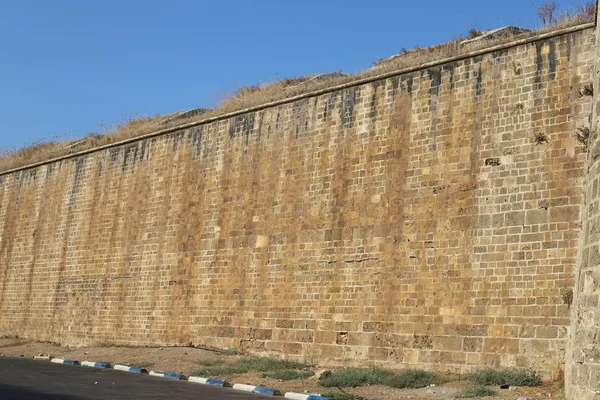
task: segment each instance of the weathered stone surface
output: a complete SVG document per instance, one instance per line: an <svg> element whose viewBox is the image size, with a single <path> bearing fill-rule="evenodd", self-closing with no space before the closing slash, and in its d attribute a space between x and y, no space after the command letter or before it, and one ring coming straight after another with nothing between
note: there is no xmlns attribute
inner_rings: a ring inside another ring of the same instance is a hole
<svg viewBox="0 0 600 400"><path fill-rule="evenodd" d="M574 287L571 320L571 334L567 354L566 393L568 399L587 400L600 398L600 271L599 235L600 207L600 160L597 155L600 144L600 138L597 134L600 123L600 108L598 104L598 93L600 86L600 43L596 44L596 64L593 78L594 100L591 123L583 126L591 129L588 146L590 150L585 168L582 205L582 233L580 243L580 261L575 273L576 278ZM596 25L596 38L600 37L600 26Z"/></svg>
<svg viewBox="0 0 600 400"><path fill-rule="evenodd" d="M578 97L578 90L591 80L594 55L594 29L588 29L265 109L18 172L0 176L0 333L72 344L189 345L239 347L252 354L286 353L287 357L338 365L374 363L391 367L417 366L444 371L469 371L481 365L534 367L546 377L558 376L564 368L564 347L557 343L557 335L567 336L571 313L564 292L573 288L580 224L585 147L572 138L591 110L592 97ZM592 324L597 315L577 305L577 318ZM597 296L594 274L581 284ZM586 197L590 199L597 180L586 184ZM598 304L588 296L585 304Z"/></svg>

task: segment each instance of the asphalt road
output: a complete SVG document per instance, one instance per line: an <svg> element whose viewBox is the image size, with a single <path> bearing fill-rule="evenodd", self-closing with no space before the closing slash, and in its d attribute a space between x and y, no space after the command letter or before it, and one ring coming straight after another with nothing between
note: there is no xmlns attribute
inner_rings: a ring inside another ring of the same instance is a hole
<svg viewBox="0 0 600 400"><path fill-rule="evenodd" d="M163 378L106 369L54 364L47 361L8 358L0 357L0 399L38 400L113 399L188 399L261 400L270 398L227 388L213 387L185 381L177 381Z"/></svg>

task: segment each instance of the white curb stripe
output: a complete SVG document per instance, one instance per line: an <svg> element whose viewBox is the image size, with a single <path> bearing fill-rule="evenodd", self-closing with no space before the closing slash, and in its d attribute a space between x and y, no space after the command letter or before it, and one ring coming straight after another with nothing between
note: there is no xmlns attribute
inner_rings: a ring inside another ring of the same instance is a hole
<svg viewBox="0 0 600 400"><path fill-rule="evenodd" d="M203 378L191 376L191 377L188 378L188 381L203 384L209 384L207 383L208 379L207 378Z"/></svg>
<svg viewBox="0 0 600 400"><path fill-rule="evenodd" d="M52 364L53 363L63 364L76 365L80 365L80 363L78 361L74 360L70 360L55 358L51 359Z"/></svg>
<svg viewBox="0 0 600 400"><path fill-rule="evenodd" d="M34 360L50 360L53 358L50 356L34 356Z"/></svg>
<svg viewBox="0 0 600 400"><path fill-rule="evenodd" d="M221 387L229 387L231 386L228 382L216 379L205 378L199 377L190 376L187 381L203 384Z"/></svg>
<svg viewBox="0 0 600 400"><path fill-rule="evenodd" d="M183 375L170 372L155 371L151 371L150 370L149 375L154 376L179 380L183 380L184 376Z"/></svg>
<svg viewBox="0 0 600 400"><path fill-rule="evenodd" d="M297 393L289 392L287 394L286 392L284 397L287 398L297 400L306 400L309 396L309 395Z"/></svg>
<svg viewBox="0 0 600 400"><path fill-rule="evenodd" d="M240 384L234 384L232 389L245 391L249 392L253 392L256 386L252 385Z"/></svg>
<svg viewBox="0 0 600 400"><path fill-rule="evenodd" d="M127 372L138 373L145 373L147 372L146 369L142 368L133 367L122 365L116 365L112 367L114 368L113 369Z"/></svg>
<svg viewBox="0 0 600 400"><path fill-rule="evenodd" d="M82 366L98 368L110 368L110 364L108 363L99 362L83 361L81 364Z"/></svg>
<svg viewBox="0 0 600 400"><path fill-rule="evenodd" d="M297 400L330 400L328 399L330 398L319 395L313 394L305 394L289 392L285 394L284 398L287 398Z"/></svg>

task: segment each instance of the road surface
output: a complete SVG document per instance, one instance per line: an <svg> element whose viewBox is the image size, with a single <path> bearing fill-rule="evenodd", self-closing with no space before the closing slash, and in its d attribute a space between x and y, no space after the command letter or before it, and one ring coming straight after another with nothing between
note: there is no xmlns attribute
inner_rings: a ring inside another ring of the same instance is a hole
<svg viewBox="0 0 600 400"><path fill-rule="evenodd" d="M269 397L239 391L228 388L220 388L184 381L177 381L163 378L112 370L57 364L44 361L0 357L0 399L5 400L13 399L26 400L68 400L83 399L87 400L114 399L191 399L214 400L220 399L229 400L263 400Z"/></svg>

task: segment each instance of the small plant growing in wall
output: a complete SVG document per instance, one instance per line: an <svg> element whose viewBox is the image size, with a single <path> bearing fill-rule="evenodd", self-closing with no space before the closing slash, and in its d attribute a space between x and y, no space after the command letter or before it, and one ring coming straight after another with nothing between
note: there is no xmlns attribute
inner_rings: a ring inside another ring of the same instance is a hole
<svg viewBox="0 0 600 400"><path fill-rule="evenodd" d="M576 136L578 141L583 144L587 149L588 146L589 139L590 133L590 129L587 127L583 127L581 128L577 128Z"/></svg>
<svg viewBox="0 0 600 400"><path fill-rule="evenodd" d="M538 145L546 143L548 143L548 138L545 134L541 133L537 132L539 133L535 133L534 138L535 144Z"/></svg>
<svg viewBox="0 0 600 400"><path fill-rule="evenodd" d="M564 302L568 307L570 310L573 300L573 290L571 289L569 289L565 291L562 296Z"/></svg>
<svg viewBox="0 0 600 400"><path fill-rule="evenodd" d="M583 86L583 88L579 89L578 93L580 98L586 96L593 96L594 92L593 85L592 83L588 83Z"/></svg>

